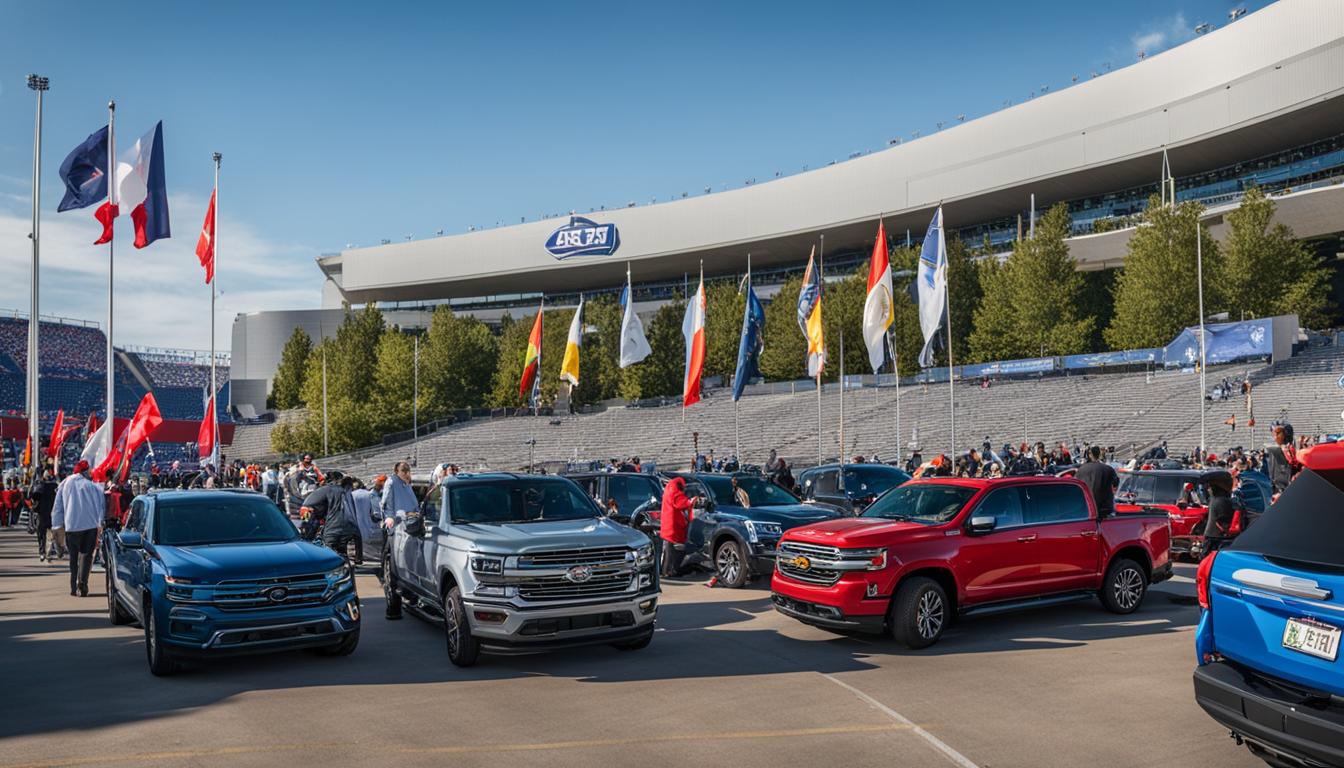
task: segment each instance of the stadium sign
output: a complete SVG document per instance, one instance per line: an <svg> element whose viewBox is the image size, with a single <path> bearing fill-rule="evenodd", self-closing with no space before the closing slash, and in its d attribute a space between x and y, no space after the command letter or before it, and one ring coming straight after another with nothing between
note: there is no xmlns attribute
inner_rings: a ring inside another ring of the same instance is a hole
<svg viewBox="0 0 1344 768"><path fill-rule="evenodd" d="M570 223L554 231L547 240L545 246L547 251L557 259L561 260L576 256L608 256L614 254L620 245L619 232L614 224L600 224L583 217L571 216Z"/></svg>

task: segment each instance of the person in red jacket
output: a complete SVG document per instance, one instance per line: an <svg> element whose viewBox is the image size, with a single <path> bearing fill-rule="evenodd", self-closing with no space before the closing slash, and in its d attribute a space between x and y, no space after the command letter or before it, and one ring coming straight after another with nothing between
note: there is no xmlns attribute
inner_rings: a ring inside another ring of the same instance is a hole
<svg viewBox="0 0 1344 768"><path fill-rule="evenodd" d="M3 508L4 524L8 526L17 526L23 500L23 493L19 490L17 479L10 479L7 487L3 492Z"/></svg>
<svg viewBox="0 0 1344 768"><path fill-rule="evenodd" d="M686 479L681 477L674 477L664 489L661 503L660 524L660 534L663 558L662 575L669 577L680 576L684 572L682 568L689 523L696 498L687 496L685 492Z"/></svg>

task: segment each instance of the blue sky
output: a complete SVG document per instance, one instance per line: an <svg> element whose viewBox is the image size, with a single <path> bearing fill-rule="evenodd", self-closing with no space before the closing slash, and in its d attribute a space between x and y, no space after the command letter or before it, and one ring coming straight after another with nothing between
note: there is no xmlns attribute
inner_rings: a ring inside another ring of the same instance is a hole
<svg viewBox="0 0 1344 768"><path fill-rule="evenodd" d="M59 163L67 151L106 120L106 101L116 98L120 145L163 119L174 238L141 251L118 249L117 343L204 348L210 336L199 310L208 296L192 252L211 185L211 152L222 151L219 344L226 349L234 312L318 305L320 280L312 257L347 246L534 219L539 215L717 190L825 164L964 116L969 120L1110 67L1118 68L1190 38L1197 23L1226 24L1230 0L1087 2L830 3L776 2L583 3L137 2L133 16L105 3L2 1L0 9L0 308L26 307L33 100L23 81L29 71L51 77L45 112L43 200L44 312L102 321L106 251L87 245L98 235L89 210L56 214Z"/></svg>

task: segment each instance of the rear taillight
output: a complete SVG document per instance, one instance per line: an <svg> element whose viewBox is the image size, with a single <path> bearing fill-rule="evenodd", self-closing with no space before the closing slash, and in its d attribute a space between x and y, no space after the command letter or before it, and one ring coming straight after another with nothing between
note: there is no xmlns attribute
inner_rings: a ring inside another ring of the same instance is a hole
<svg viewBox="0 0 1344 768"><path fill-rule="evenodd" d="M1213 565L1218 553L1214 552L1202 560L1197 570L1196 577L1196 586L1198 603L1201 608L1207 610L1211 608L1211 603L1209 590L1211 573Z"/></svg>

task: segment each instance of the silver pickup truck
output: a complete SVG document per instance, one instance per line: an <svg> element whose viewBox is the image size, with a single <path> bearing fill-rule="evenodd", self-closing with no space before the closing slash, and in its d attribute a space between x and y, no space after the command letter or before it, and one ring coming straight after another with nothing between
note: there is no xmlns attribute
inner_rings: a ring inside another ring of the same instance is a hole
<svg viewBox="0 0 1344 768"><path fill-rule="evenodd" d="M394 529L383 557L382 578L389 618L399 618L403 610L443 625L450 662L461 667L473 665L481 652L515 654L588 644L609 644L629 651L647 646L653 635L659 596L659 584L653 546L643 533L607 520L600 508L573 482L562 477L491 473L449 479L429 491L418 513L408 514Z"/></svg>

